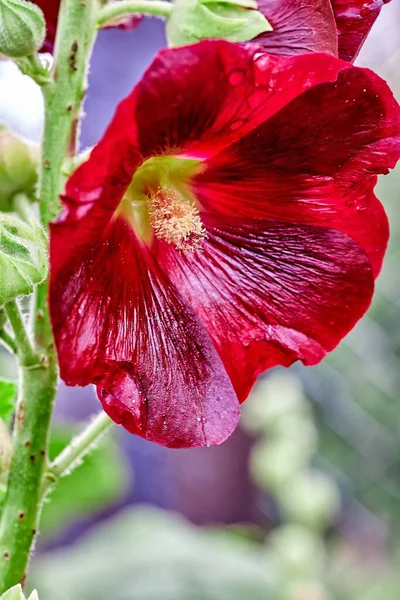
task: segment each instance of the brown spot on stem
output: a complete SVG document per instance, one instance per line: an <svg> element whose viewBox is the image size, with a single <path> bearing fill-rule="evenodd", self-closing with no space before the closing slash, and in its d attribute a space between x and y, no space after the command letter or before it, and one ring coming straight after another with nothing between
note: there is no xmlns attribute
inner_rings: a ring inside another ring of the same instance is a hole
<svg viewBox="0 0 400 600"><path fill-rule="evenodd" d="M22 430L24 425L25 413L25 406L23 401L21 401L18 406L17 412L16 415L16 427L19 434Z"/></svg>
<svg viewBox="0 0 400 600"><path fill-rule="evenodd" d="M68 63L70 67L73 71L77 71L77 56L78 50L79 48L78 43L76 40L72 43L71 48L71 52L68 59Z"/></svg>

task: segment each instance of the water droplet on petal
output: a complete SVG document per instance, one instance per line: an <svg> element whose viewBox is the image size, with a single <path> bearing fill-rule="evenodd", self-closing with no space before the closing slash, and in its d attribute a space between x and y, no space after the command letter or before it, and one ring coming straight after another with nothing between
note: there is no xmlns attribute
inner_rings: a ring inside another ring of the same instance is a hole
<svg viewBox="0 0 400 600"><path fill-rule="evenodd" d="M230 128L232 130L236 130L242 126L244 122L244 120L242 119L236 119L231 123Z"/></svg>
<svg viewBox="0 0 400 600"><path fill-rule="evenodd" d="M230 73L228 78L229 84L233 86L237 86L243 83L245 79L245 72L242 70L235 70Z"/></svg>

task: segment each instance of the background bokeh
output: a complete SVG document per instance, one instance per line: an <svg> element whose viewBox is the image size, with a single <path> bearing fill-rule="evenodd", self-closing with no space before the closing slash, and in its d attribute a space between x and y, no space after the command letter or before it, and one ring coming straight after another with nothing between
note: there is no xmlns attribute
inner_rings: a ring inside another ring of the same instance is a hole
<svg viewBox="0 0 400 600"><path fill-rule="evenodd" d="M371 310L341 345L319 366L307 369L297 364L289 370L277 369L263 375L245 406L242 427L222 447L179 451L165 450L117 429L71 477L63 480L44 510L42 535L39 539L30 584L38 586L41 600L240 600L395 600L400 597L400 271L400 169L380 180L378 193L388 212L392 230L389 250ZM100 137L118 101L131 89L164 41L162 22L148 18L134 31L107 30L100 34L93 57L81 139L82 147L92 146ZM42 108L39 90L10 63L0 61L0 119L29 139L39 139L42 125ZM358 61L386 79L400 100L400 4L395 0L383 10ZM52 452L56 454L83 420L99 409L92 389L68 389L61 386L55 416ZM0 374L16 373L12 360L3 351L0 355Z"/></svg>

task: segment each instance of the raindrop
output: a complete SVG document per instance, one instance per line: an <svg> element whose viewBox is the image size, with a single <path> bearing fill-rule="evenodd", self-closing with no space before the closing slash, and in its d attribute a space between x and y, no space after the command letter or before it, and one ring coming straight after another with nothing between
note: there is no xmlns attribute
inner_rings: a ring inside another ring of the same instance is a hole
<svg viewBox="0 0 400 600"><path fill-rule="evenodd" d="M231 123L230 128L232 130L236 130L242 126L244 122L244 120L242 119L236 119Z"/></svg>
<svg viewBox="0 0 400 600"><path fill-rule="evenodd" d="M352 208L360 212L362 212L368 209L368 202L366 198L358 198L356 199L351 199L346 201L345 204L348 208Z"/></svg>
<svg viewBox="0 0 400 600"><path fill-rule="evenodd" d="M230 73L228 78L229 84L233 86L237 86L243 83L245 78L245 72L241 70L235 70Z"/></svg>

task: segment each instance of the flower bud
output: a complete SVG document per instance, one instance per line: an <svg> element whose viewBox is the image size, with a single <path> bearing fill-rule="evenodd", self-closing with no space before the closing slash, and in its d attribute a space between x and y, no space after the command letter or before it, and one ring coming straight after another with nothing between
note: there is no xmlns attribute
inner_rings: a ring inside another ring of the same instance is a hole
<svg viewBox="0 0 400 600"><path fill-rule="evenodd" d="M37 180L37 169L39 161L39 147L36 145L28 144L6 129L0 126L0 212L8 212L12 210L12 199L15 194L22 192L29 196L33 196L34 191Z"/></svg>
<svg viewBox="0 0 400 600"><path fill-rule="evenodd" d="M45 37L46 27L43 13L41 9L35 4L26 0L0 0L0 55L15 58L20 58L35 53L42 47Z"/></svg>
<svg viewBox="0 0 400 600"><path fill-rule="evenodd" d="M0 214L0 307L17 297L32 293L36 285L40 283L46 278L48 270L47 249L47 241L45 233L41 226L34 219L29 224L11 215Z"/></svg>
<svg viewBox="0 0 400 600"><path fill-rule="evenodd" d="M234 42L242 42L250 40L264 32L273 30L271 26L265 17L258 10L257 2L253 0L225 0L221 1L211 0L174 0L172 11L167 23L166 30L169 46L179 46L197 42L202 39L211 38L217 39L221 38Z"/></svg>

